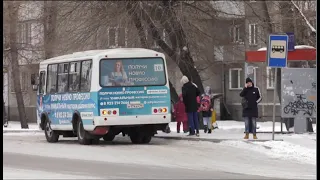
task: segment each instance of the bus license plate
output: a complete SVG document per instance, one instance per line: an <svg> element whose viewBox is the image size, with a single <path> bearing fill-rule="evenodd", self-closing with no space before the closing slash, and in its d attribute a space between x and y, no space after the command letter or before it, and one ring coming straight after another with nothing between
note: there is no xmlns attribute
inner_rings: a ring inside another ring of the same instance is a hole
<svg viewBox="0 0 320 180"><path fill-rule="evenodd" d="M144 106L144 104L127 104L127 108L130 109L137 109L145 107Z"/></svg>

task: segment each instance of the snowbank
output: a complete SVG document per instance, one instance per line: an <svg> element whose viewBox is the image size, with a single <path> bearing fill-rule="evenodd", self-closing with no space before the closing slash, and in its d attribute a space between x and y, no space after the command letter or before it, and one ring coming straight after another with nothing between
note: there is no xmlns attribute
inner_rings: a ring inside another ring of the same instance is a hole
<svg viewBox="0 0 320 180"><path fill-rule="evenodd" d="M297 161L301 163L305 163L313 165L316 165L316 148L312 149L307 148L299 145L284 141L278 141L256 142L252 142L248 143L243 141L222 141L221 144L239 148L244 149L248 149L262 153L266 154L267 155L272 158L281 159L289 161Z"/></svg>

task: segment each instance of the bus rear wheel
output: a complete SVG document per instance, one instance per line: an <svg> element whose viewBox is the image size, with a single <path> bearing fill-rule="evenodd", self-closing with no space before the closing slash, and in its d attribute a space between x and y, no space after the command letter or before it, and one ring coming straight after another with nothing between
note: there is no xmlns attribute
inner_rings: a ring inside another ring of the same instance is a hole
<svg viewBox="0 0 320 180"><path fill-rule="evenodd" d="M150 142L152 138L152 136L150 135L139 133L133 133L135 134L131 134L130 137L132 143L135 144L146 144L150 143Z"/></svg>
<svg viewBox="0 0 320 180"><path fill-rule="evenodd" d="M108 133L107 134L103 136L104 141L109 142L114 140L115 136L114 134Z"/></svg>
<svg viewBox="0 0 320 180"><path fill-rule="evenodd" d="M53 143L58 142L59 138L59 134L56 131L52 130L51 125L50 119L49 121L48 118L45 122L45 128L44 128L46 140L50 143Z"/></svg>
<svg viewBox="0 0 320 180"><path fill-rule="evenodd" d="M92 139L90 139L90 134L86 131L85 130L83 126L83 124L81 120L78 120L77 125L77 132L78 142L83 145L90 145L92 143Z"/></svg>

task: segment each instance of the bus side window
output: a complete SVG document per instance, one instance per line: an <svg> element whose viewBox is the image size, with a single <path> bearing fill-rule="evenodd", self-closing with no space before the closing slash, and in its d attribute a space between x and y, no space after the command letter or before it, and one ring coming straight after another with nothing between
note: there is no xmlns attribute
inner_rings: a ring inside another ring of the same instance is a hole
<svg viewBox="0 0 320 180"><path fill-rule="evenodd" d="M68 77L69 63L62 63L58 65L58 93L63 93L68 91Z"/></svg>
<svg viewBox="0 0 320 180"><path fill-rule="evenodd" d="M45 90L45 76L46 78L45 74L46 75L45 71L41 71L40 73L39 82L39 94L44 94Z"/></svg>
<svg viewBox="0 0 320 180"><path fill-rule="evenodd" d="M50 93L56 93L57 89L57 64L52 64L54 65L48 65L48 70L47 87L47 92Z"/></svg>
<svg viewBox="0 0 320 180"><path fill-rule="evenodd" d="M80 62L72 62L70 63L69 74L69 91L71 92L75 92L79 91L80 83Z"/></svg>
<svg viewBox="0 0 320 180"><path fill-rule="evenodd" d="M82 61L81 72L81 81L80 86L81 84L80 91L82 92L86 92L90 91L91 83L91 72L92 64L91 60L87 60L89 61Z"/></svg>

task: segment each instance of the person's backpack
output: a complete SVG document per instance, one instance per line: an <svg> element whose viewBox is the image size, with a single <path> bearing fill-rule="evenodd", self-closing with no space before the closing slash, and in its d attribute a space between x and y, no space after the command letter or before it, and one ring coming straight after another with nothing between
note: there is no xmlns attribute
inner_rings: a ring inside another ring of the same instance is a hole
<svg viewBox="0 0 320 180"><path fill-rule="evenodd" d="M201 100L201 111L209 111L211 107L211 99L209 95L204 95Z"/></svg>

